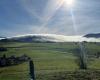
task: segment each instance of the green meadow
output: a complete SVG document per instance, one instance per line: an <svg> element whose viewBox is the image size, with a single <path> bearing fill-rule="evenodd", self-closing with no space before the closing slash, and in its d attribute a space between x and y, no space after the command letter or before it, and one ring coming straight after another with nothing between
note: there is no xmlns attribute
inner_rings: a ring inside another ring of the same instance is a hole
<svg viewBox="0 0 100 80"><path fill-rule="evenodd" d="M79 65L78 64L79 60L77 54L80 54L80 52L76 50L80 48L78 44L76 43L67 42L65 43L33 43L15 42L5 42L7 43L0 42L0 47L6 47L7 49L8 50L4 52L0 52L0 56L3 56L1 55L6 54L6 56L12 56L10 55L20 56L24 54L25 54L32 58L33 61L35 66L35 72L36 80L100 80L100 58L96 58L95 55L96 53L100 52L100 43L84 43L85 47L87 59L87 64L88 68L87 70L83 70L79 69ZM30 80L29 69L29 64L30 63L27 62L17 65L5 67L0 68L0 80Z"/></svg>

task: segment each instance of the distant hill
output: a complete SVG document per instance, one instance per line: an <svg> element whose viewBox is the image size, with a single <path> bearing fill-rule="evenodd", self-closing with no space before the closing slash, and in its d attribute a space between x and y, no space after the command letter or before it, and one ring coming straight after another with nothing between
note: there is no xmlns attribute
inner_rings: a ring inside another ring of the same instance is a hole
<svg viewBox="0 0 100 80"><path fill-rule="evenodd" d="M7 37L0 36L0 38L5 38Z"/></svg>
<svg viewBox="0 0 100 80"><path fill-rule="evenodd" d="M100 33L96 33L98 34L88 34L83 37L90 38L100 38Z"/></svg>
<svg viewBox="0 0 100 80"><path fill-rule="evenodd" d="M3 39L7 38L5 37L0 36L0 40Z"/></svg>
<svg viewBox="0 0 100 80"><path fill-rule="evenodd" d="M40 34L35 35L37 34L33 34L31 35L25 35L19 36L8 38L3 39L0 41L6 42L11 41L24 42L58 42L59 41L56 37L56 35L48 35L50 34L46 35L42 34L44 35Z"/></svg>
<svg viewBox="0 0 100 80"><path fill-rule="evenodd" d="M25 34L27 35L22 35L13 37L5 38L1 40L0 41L3 42L79 42L83 41L92 42L100 42L100 39L98 38L92 38L92 39L87 37L77 36L66 36L62 35L50 34Z"/></svg>

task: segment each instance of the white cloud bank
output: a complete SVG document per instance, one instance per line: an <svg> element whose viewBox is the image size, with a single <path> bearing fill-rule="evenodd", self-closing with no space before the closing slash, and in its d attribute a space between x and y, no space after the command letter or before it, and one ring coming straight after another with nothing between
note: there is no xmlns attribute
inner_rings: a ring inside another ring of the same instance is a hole
<svg viewBox="0 0 100 80"><path fill-rule="evenodd" d="M26 34L24 35L20 35L13 37L15 38L19 38L29 36L42 36L42 38L40 39L47 41L45 40L49 41L62 42L80 42L84 41L91 42L100 42L100 38L88 38L80 36L66 36L62 35L50 34ZM10 38L12 38L11 36Z"/></svg>

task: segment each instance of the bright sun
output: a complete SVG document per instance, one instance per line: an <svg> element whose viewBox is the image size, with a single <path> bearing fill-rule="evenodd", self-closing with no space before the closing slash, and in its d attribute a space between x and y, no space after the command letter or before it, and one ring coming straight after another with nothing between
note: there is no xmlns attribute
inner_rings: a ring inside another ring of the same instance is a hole
<svg viewBox="0 0 100 80"><path fill-rule="evenodd" d="M74 4L74 0L64 0L65 5L69 7L72 7Z"/></svg>

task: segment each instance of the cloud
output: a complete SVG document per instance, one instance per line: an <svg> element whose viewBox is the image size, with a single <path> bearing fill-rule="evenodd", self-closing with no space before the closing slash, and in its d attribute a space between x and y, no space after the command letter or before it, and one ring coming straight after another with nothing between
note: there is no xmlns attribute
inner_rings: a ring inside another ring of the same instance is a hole
<svg viewBox="0 0 100 80"><path fill-rule="evenodd" d="M43 8L42 11L40 15L38 15L40 14L36 12L36 9L35 9L33 4L35 3L32 3L37 1L33 1L33 2L30 0L29 1L25 0L21 0L24 7L32 16L33 18L34 16L39 19L41 24L39 25L41 25L38 30L39 31L40 29L40 33L42 29L44 32L47 32L48 31L48 27L47 29L48 24L51 20L55 14L58 9L62 6L63 2L64 1L59 0L57 1L51 0L47 0L47 4L44 6L44 10ZM40 3L39 1L38 3ZM51 5L52 5L52 6L51 7ZM46 31L46 30L47 30L47 31Z"/></svg>
<svg viewBox="0 0 100 80"><path fill-rule="evenodd" d="M100 11L100 4L98 0L83 0L76 0L75 4L73 8L73 15L75 19L75 25L77 30L76 31L75 30L75 28L73 26L73 20L72 15L70 11L71 10L62 6L63 4L63 0L29 0L18 0L17 3L17 7L14 6L14 2L12 6L10 4L10 10L8 6L7 11L14 10L10 15L11 17L7 17L10 19L7 19L3 17L1 17L3 21L1 21L5 24L3 26L1 22L0 25L0 33L7 35L27 34L32 34L30 33L36 34L34 33L39 34L43 33L57 34L71 35L75 35L75 33L77 31L78 35L81 35L94 32L99 32L100 28L100 15L99 17ZM8 13L2 16L7 16ZM12 13L14 17L12 18ZM5 9L7 7L6 5ZM14 14L15 12L16 14L16 15Z"/></svg>

